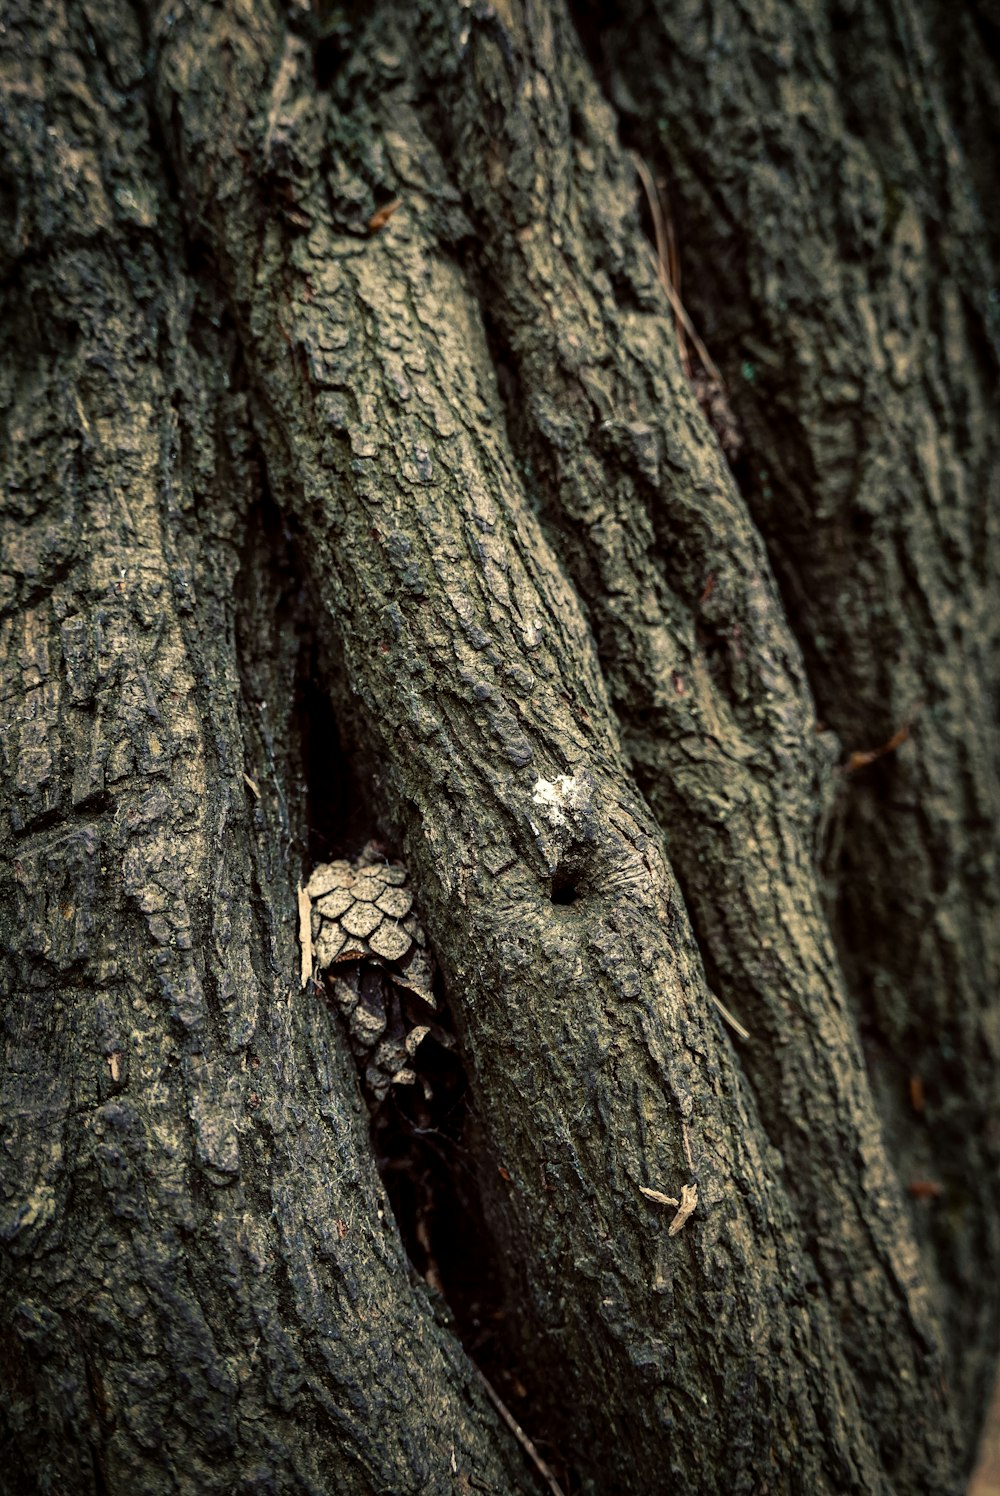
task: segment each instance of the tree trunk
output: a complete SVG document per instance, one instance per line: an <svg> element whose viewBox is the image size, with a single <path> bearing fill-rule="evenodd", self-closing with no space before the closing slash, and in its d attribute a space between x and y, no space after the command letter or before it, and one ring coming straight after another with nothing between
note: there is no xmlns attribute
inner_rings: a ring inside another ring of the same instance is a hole
<svg viewBox="0 0 1000 1496"><path fill-rule="evenodd" d="M996 227L981 216L992 179L975 122L1000 114L985 7L953 15L895 0L768 8L480 4L63 6L8 8L3 93L3 553L0 583L3 755L3 1467L12 1492L529 1492L548 1480L576 1492L956 1493L974 1453L999 1335L997 784ZM456 1043L439 1054L445 1105L387 1099L372 1122L344 1025L318 971L301 983L297 889L320 858L355 855L372 835L409 869Z"/></svg>

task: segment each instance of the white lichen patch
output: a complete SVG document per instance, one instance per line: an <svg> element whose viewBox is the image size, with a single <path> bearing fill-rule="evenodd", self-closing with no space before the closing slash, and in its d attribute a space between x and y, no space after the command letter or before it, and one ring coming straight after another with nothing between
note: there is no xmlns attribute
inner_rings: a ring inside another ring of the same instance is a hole
<svg viewBox="0 0 1000 1496"><path fill-rule="evenodd" d="M573 812L583 811L589 798L589 788L585 781L576 776L559 775L552 781L539 777L533 788L533 803L540 807L551 826L556 827L565 826Z"/></svg>

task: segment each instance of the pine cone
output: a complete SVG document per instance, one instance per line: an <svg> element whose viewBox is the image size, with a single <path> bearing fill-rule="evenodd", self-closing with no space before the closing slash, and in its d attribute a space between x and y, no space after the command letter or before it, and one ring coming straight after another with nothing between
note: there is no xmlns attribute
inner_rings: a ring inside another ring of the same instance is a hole
<svg viewBox="0 0 1000 1496"><path fill-rule="evenodd" d="M431 1018L438 1005L432 991L434 967L425 935L414 913L406 868L378 859L370 843L355 862L339 861L317 866L304 889L311 902L311 931L315 963L326 976L326 990L346 1018L352 1046L375 1104L383 1100L391 1084L414 1084L419 1076L412 1063L418 1046L429 1033L448 1048L452 1041ZM424 1079L424 1092L429 1098L431 1090Z"/></svg>

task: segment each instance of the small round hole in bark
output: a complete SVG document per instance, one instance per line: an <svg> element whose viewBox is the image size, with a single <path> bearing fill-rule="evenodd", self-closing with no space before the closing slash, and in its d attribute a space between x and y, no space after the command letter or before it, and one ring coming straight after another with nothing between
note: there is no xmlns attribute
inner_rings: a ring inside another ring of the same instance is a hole
<svg viewBox="0 0 1000 1496"><path fill-rule="evenodd" d="M570 905L576 902L580 896L580 890L575 879L570 875L557 873L552 880L550 897L553 904L564 905Z"/></svg>

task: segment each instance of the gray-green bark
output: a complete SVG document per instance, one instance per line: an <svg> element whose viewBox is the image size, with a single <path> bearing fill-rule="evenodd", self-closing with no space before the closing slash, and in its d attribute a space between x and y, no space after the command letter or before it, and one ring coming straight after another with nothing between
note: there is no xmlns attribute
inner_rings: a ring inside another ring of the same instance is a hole
<svg viewBox="0 0 1000 1496"><path fill-rule="evenodd" d="M442 972L472 1093L480 1190L505 1271L502 1349L581 1491L956 1492L972 1454L997 1335L996 1252L997 785L994 465L991 234L975 207L986 180L950 74L930 80L935 24L887 2L849 12L894 85L880 132L844 26L822 9L775 5L765 18L623 7L603 27L560 6L405 6L312 13L232 0L180 10L10 10L4 75L3 652L4 1183L0 1453L14 1491L527 1492L535 1479L434 1300L407 1264L378 1175L348 1045L335 1013L298 982L295 910L309 815L299 677L308 640L380 833L407 862ZM622 121L670 178L698 315L731 382L747 445L736 482L682 370L669 303L651 265ZM837 767L843 749L875 748L912 718L911 739L861 777ZM679 1231L656 1198L695 1188L698 1204ZM561 819L543 801L563 775L578 787ZM995 79L980 57L970 77L995 113ZM750 1034L726 1027L713 991Z"/></svg>
<svg viewBox="0 0 1000 1496"><path fill-rule="evenodd" d="M909 725L913 740L849 780L838 809L837 934L849 983L866 1027L872 1075L901 1175L947 1182L952 1208L916 1213L928 1264L949 1299L957 1394L977 1406L991 1377L997 1298L981 1292L981 1265L1000 1253L995 1197L1000 1133L972 1118L999 1113L996 978L1000 957L996 870L999 807L997 686L1000 470L996 399L1000 333L995 200L981 153L1000 99L986 11L901 3L779 7L763 18L725 10L713 35L671 14L671 6L620 7L603 39L612 85L626 94L632 135L669 177L672 201L691 260L687 296L728 374L747 439L744 490L773 558L822 716L850 750L875 748ZM919 1121L905 1102L910 1076L922 1079L929 1105Z"/></svg>

